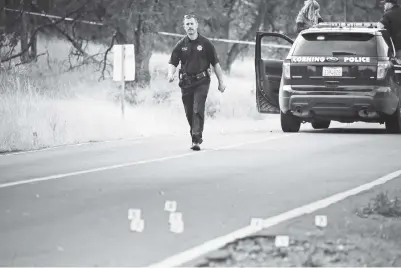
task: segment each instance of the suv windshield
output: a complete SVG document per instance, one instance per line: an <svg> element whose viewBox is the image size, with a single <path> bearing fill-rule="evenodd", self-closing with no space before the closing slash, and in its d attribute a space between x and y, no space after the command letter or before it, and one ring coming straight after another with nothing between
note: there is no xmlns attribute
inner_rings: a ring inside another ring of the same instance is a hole
<svg viewBox="0 0 401 268"><path fill-rule="evenodd" d="M373 57L377 55L377 45L375 36L373 34L365 33L306 33L298 37L297 44L294 49L293 56L339 56L343 55L368 56Z"/></svg>

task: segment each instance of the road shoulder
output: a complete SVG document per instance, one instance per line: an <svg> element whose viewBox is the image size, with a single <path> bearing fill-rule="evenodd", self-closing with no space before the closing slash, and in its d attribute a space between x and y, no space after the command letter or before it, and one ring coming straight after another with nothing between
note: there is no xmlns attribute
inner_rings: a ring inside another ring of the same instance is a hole
<svg viewBox="0 0 401 268"><path fill-rule="evenodd" d="M186 266L208 267L215 266L226 267L243 266L384 266L388 267L395 266L401 266L401 220L401 200L395 203L396 198L401 198L401 176L391 181L337 203L308 215L302 216L259 232L254 235L233 242L218 250L205 255L185 265ZM275 239L277 235L290 237L290 244L288 248L275 248ZM326 216L328 225L319 229L315 224L315 218L318 214ZM379 209L372 210L375 206Z"/></svg>

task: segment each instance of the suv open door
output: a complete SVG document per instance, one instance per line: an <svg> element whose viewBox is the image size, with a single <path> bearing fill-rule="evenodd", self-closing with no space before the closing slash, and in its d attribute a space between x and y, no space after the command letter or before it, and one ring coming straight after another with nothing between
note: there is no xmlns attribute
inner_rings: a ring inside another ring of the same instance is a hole
<svg viewBox="0 0 401 268"><path fill-rule="evenodd" d="M262 58L262 40L267 37L275 37L281 39L283 39L290 44L286 46L282 45L275 45L278 47L290 49L294 41L288 36L278 33L266 32L258 31L256 34L255 57L256 88L256 101L258 112L261 113L277 114L280 112L279 107L279 102L278 98L281 78L282 74L282 67L285 56L281 59L268 58L270 59ZM272 46L271 44L266 46Z"/></svg>

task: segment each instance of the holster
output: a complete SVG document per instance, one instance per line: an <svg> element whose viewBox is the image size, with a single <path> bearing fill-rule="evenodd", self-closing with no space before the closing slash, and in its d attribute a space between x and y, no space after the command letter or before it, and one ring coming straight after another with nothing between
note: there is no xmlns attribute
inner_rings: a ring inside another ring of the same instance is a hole
<svg viewBox="0 0 401 268"><path fill-rule="evenodd" d="M179 74L179 87L184 88L190 86L192 83L188 75L182 71L180 69Z"/></svg>

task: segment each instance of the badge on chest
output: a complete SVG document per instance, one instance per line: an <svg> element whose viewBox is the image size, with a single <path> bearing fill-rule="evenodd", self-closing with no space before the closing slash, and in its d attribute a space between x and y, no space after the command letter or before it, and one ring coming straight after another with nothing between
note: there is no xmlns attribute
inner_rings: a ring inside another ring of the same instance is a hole
<svg viewBox="0 0 401 268"><path fill-rule="evenodd" d="M198 51L202 51L203 49L202 45L198 45L197 48Z"/></svg>

